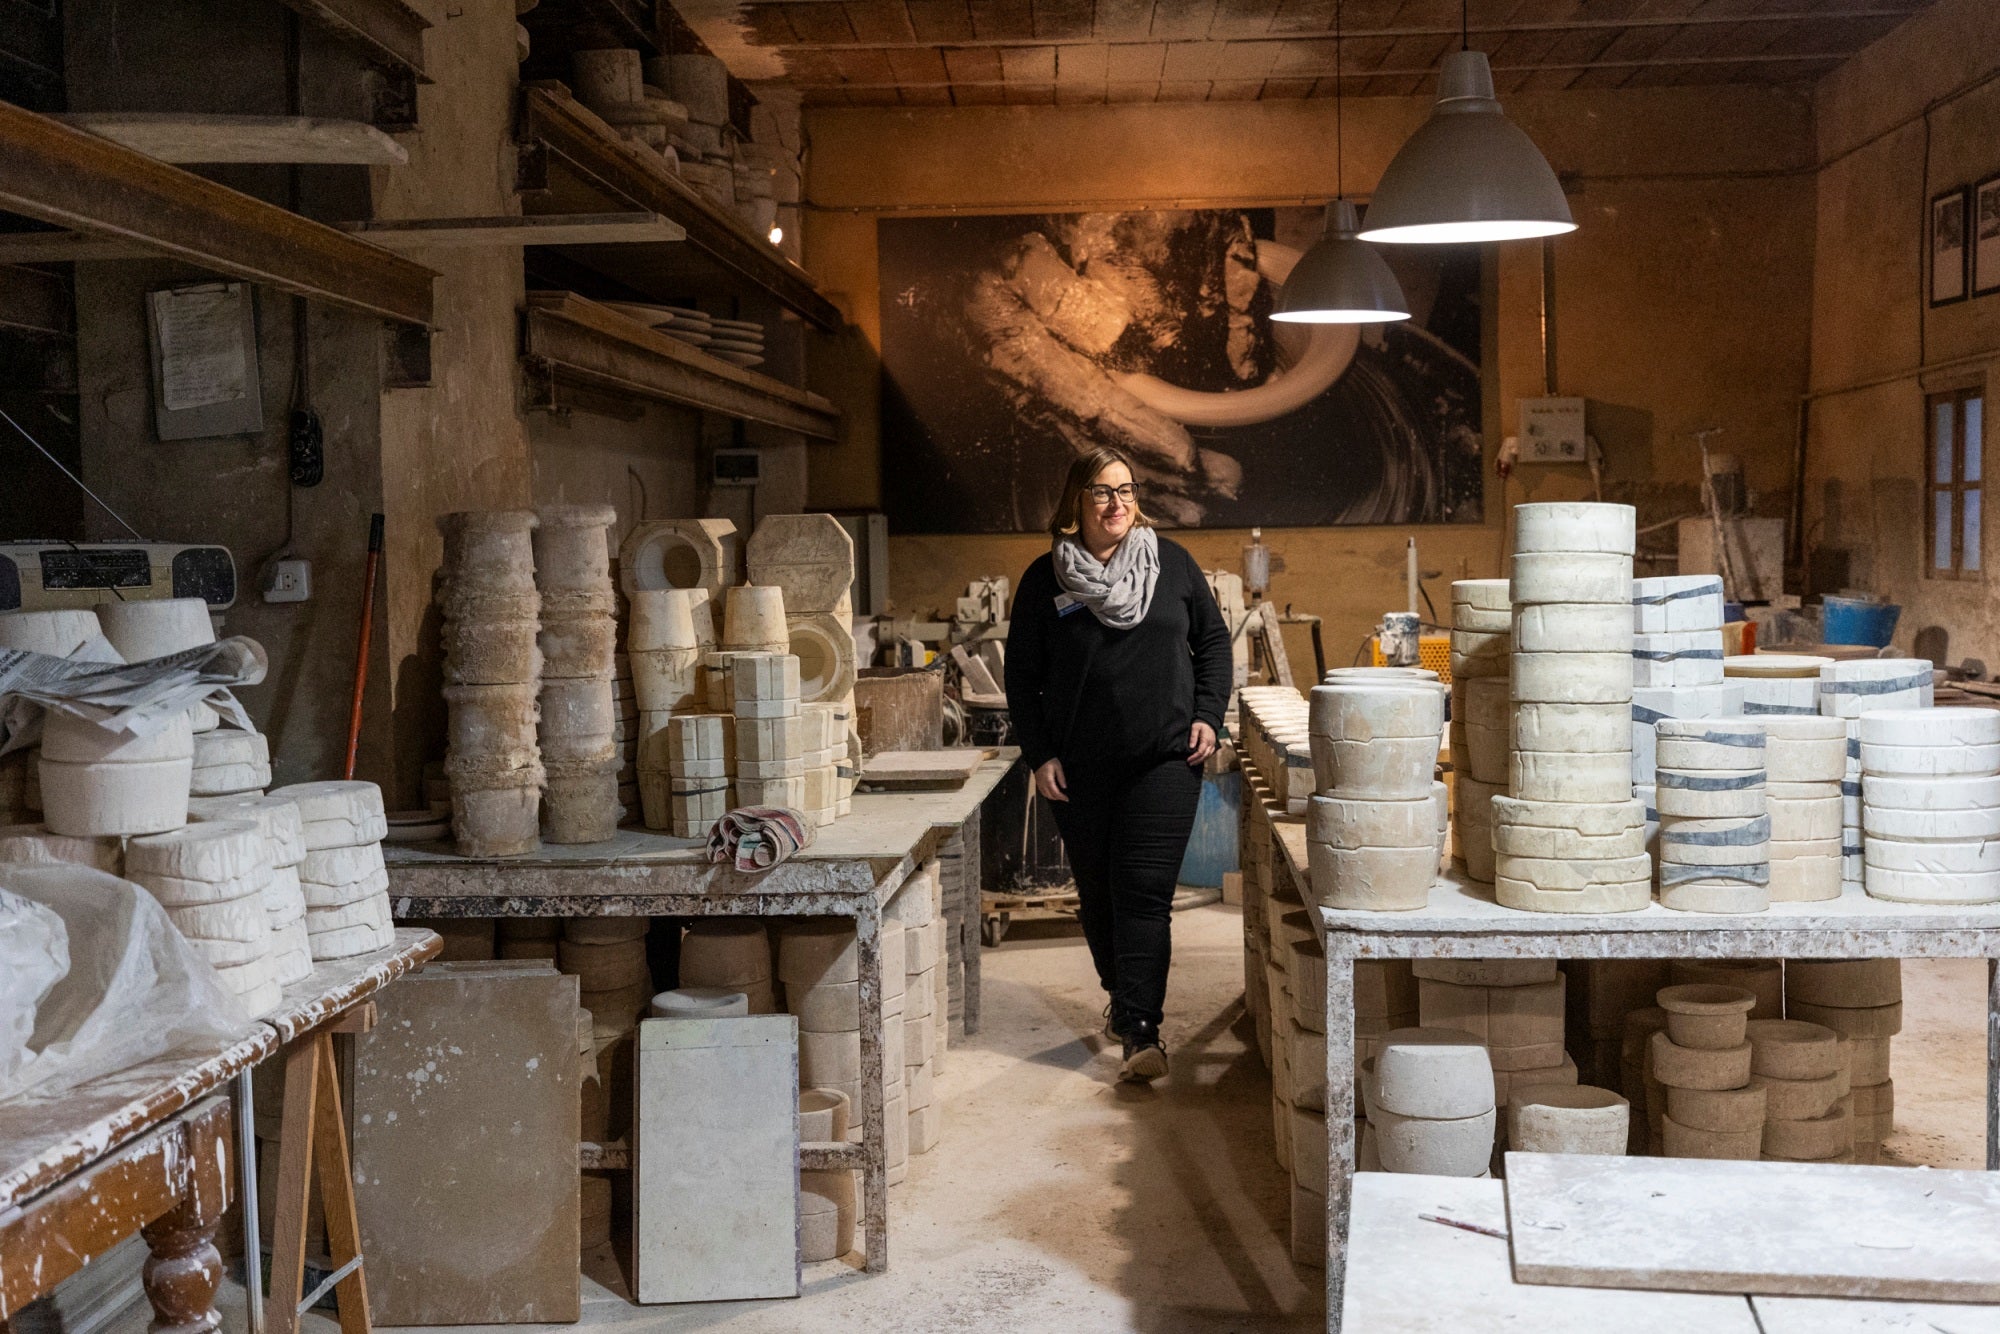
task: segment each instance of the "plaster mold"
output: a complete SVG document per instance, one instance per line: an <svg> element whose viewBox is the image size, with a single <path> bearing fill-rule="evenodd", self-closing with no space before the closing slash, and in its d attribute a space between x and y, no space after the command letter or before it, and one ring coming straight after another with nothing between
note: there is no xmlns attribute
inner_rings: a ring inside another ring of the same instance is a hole
<svg viewBox="0 0 2000 1334"><path fill-rule="evenodd" d="M1562 1084L1518 1085L1509 1092L1507 1142L1509 1149L1522 1152L1621 1155L1626 1153L1630 1130L1630 1105L1625 1098L1608 1089Z"/></svg>
<svg viewBox="0 0 2000 1334"><path fill-rule="evenodd" d="M822 513L768 515L761 519L745 545L746 574L752 583L780 587L789 615L832 612L848 598L855 576L855 554L851 536L833 515Z"/></svg>
<svg viewBox="0 0 2000 1334"><path fill-rule="evenodd" d="M1612 553L1630 558L1635 550L1636 511L1632 506L1585 502L1524 503L1514 507L1514 550L1518 553Z"/></svg>
<svg viewBox="0 0 2000 1334"><path fill-rule="evenodd" d="M736 538L734 525L726 519L679 519L641 522L626 537L619 548L619 579L627 597L643 589L675 588L704 590L711 605L735 579ZM704 643L714 642L712 630Z"/></svg>
<svg viewBox="0 0 2000 1334"><path fill-rule="evenodd" d="M67 763L43 758L39 761L40 803L44 822L51 833L71 836L140 835L175 829L185 823L193 767L190 759L129 763L111 761L82 764Z"/></svg>
<svg viewBox="0 0 2000 1334"><path fill-rule="evenodd" d="M1607 554L1581 554L1555 552L1516 554L1510 558L1510 592L1515 604L1580 603L1629 605L1632 586L1630 556Z"/></svg>

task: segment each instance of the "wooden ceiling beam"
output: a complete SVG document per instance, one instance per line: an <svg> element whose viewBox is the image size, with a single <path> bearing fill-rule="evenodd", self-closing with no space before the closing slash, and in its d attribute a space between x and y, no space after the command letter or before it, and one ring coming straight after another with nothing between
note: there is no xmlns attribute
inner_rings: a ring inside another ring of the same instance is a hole
<svg viewBox="0 0 2000 1334"><path fill-rule="evenodd" d="M419 82L431 82L425 71L423 34L431 25L429 20L401 0L280 0L286 6L335 35L359 47L373 63L409 73Z"/></svg>
<svg viewBox="0 0 2000 1334"><path fill-rule="evenodd" d="M104 138L6 103L0 103L0 208L194 265L210 272L264 284L334 306L411 325L430 325L434 272L407 259Z"/></svg>

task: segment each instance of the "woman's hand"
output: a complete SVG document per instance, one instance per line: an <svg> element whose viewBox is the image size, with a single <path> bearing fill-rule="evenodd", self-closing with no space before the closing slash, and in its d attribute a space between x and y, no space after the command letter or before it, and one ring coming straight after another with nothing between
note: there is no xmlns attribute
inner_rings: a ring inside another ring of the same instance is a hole
<svg viewBox="0 0 2000 1334"><path fill-rule="evenodd" d="M1036 789L1046 800L1066 802L1066 777L1060 759L1052 758L1035 770L1034 779Z"/></svg>
<svg viewBox="0 0 2000 1334"><path fill-rule="evenodd" d="M1217 744L1217 737L1212 727L1204 721L1197 720L1192 724L1189 735L1189 752L1187 763L1191 766L1202 764L1215 751Z"/></svg>

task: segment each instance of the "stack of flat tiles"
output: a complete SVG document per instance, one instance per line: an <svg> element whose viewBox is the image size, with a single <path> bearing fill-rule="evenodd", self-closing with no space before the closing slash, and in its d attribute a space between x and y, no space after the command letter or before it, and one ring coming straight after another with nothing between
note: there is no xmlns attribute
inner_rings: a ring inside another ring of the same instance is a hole
<svg viewBox="0 0 2000 1334"><path fill-rule="evenodd" d="M537 517L528 511L446 513L436 521L445 543L439 595L450 743L444 766L457 849L466 856L520 856L539 847L539 811L544 774L537 738L542 657L538 641L540 600L534 581L532 533Z"/></svg>
<svg viewBox="0 0 2000 1334"><path fill-rule="evenodd" d="M1494 879L1491 800L1508 789L1512 739L1511 714L1507 684L1512 622L1508 583L1505 579L1459 580L1452 585L1452 684L1450 737L1454 774L1453 851L1469 877L1485 884Z"/></svg>
<svg viewBox="0 0 2000 1334"><path fill-rule="evenodd" d="M1850 1067L1838 1034L1814 1022L1788 1019L1753 1021L1748 1027L1748 1039L1753 1050L1751 1083L1766 1096L1766 1116L1761 1135L1761 1157L1774 1161L1854 1162Z"/></svg>
<svg viewBox="0 0 2000 1334"><path fill-rule="evenodd" d="M737 804L746 807L773 807L801 811L805 806L805 724L800 712L797 658L788 653L745 652L735 654L731 663L731 704L735 722L735 762L733 771Z"/></svg>
<svg viewBox="0 0 2000 1334"><path fill-rule="evenodd" d="M1308 833L1313 899L1333 908L1399 911L1424 907L1438 871L1440 821L1434 775L1445 710L1445 690L1434 682L1384 679L1321 685L1313 688L1309 718L1309 743L1317 789L1309 804Z"/></svg>
<svg viewBox="0 0 2000 1334"><path fill-rule="evenodd" d="M1364 1169L1439 1176L1488 1177L1498 1122L1493 1076L1486 1047L1473 1033L1429 1026L1390 1033L1362 1076L1367 1120L1359 1163Z"/></svg>
<svg viewBox="0 0 2000 1334"><path fill-rule="evenodd" d="M1765 731L1766 803L1769 820L1770 896L1773 902L1822 901L1837 898L1841 895L1841 836L1843 809L1840 787L1846 764L1846 733L1843 721L1810 713L1767 713L1754 718Z"/></svg>
<svg viewBox="0 0 2000 1334"><path fill-rule="evenodd" d="M1843 780L1843 884L1861 888L1865 886L1862 771L1858 720L1863 713L1882 710L1927 708L1933 706L1933 671L1929 661L1914 659L1856 659L1830 662L1821 667L1817 682L1819 713L1845 720L1848 733L1848 768Z"/></svg>
<svg viewBox="0 0 2000 1334"><path fill-rule="evenodd" d="M846 756L846 735L839 720L840 708L836 703L805 704L801 709L804 768L804 802L801 811L814 827L825 827L837 819L841 790L840 767Z"/></svg>
<svg viewBox="0 0 2000 1334"><path fill-rule="evenodd" d="M941 1138L942 1100L934 1092L939 1059L948 1035L948 1021L943 1022L946 1008L939 995L944 949L945 922L938 862L934 859L907 880L887 907L887 916L902 924L904 985L902 1015L903 1077L909 1122L909 1149L914 1155L929 1152ZM883 966L885 975L896 968L899 960L885 950Z"/></svg>
<svg viewBox="0 0 2000 1334"><path fill-rule="evenodd" d="M705 838L715 823L734 805L730 776L730 762L734 738L732 717L720 714L687 714L668 717L663 733L666 740L667 765L665 775L650 773L645 776L647 783L661 783L668 789L664 797L653 798L666 806L666 827L678 838Z"/></svg>
<svg viewBox="0 0 2000 1334"><path fill-rule="evenodd" d="M1506 1104L1514 1086L1578 1083L1578 1071L1565 1049L1566 980L1553 959L1485 960L1419 959L1411 964L1417 980L1420 1027L1468 1033L1486 1046L1493 1076L1495 1106Z"/></svg>
<svg viewBox="0 0 2000 1334"><path fill-rule="evenodd" d="M388 830L380 790L374 783L332 780L279 788L270 795L294 801L299 810L305 854L298 868L306 906L306 924L314 961L339 959L387 948L394 940L386 870L379 843Z"/></svg>
<svg viewBox="0 0 2000 1334"><path fill-rule="evenodd" d="M642 814L637 775L638 762L644 731L638 708L629 656L624 651L614 654L613 703L617 720L614 732L618 763L617 790L619 804L627 815Z"/></svg>
<svg viewBox="0 0 2000 1334"><path fill-rule="evenodd" d="M59 835L90 838L152 834L176 829L186 822L195 738L190 717L177 717L155 734L142 738L55 710L48 711L39 755L40 795L37 803L48 831Z"/></svg>
<svg viewBox="0 0 2000 1334"><path fill-rule="evenodd" d="M1846 1050L1856 1162L1872 1163L1880 1160L1881 1144L1893 1127L1894 1088L1891 1076L1891 1044L1902 1023L1901 962L1893 959L1818 961L1792 960L1785 967L1785 987L1788 1012L1796 1019L1829 1028L1841 1037Z"/></svg>
<svg viewBox="0 0 2000 1334"><path fill-rule="evenodd" d="M2000 901L2000 841L1987 831L1993 827L1992 787L2000 786L2000 711L1981 708L1914 708L1863 712L1857 723L1862 774L1865 886L1870 897L1903 902L1947 904L1978 904Z"/></svg>
<svg viewBox="0 0 2000 1334"><path fill-rule="evenodd" d="M1513 617L1510 695L1514 708L1508 803L1495 799L1496 898L1502 905L1531 911L1604 912L1637 910L1650 902L1650 867L1643 850L1643 810L1632 796L1633 590L1634 511L1629 506L1579 503L1517 505L1515 549L1509 570ZM1627 850L1639 829L1637 856Z"/></svg>
<svg viewBox="0 0 2000 1334"><path fill-rule="evenodd" d="M1666 1094L1660 1151L1671 1157L1753 1160L1760 1156L1766 1111L1766 1092L1755 1084L1752 1043L1747 1038L1748 1014L1757 1001L1754 994L1744 989L1712 984L1680 984L1663 989L1659 995L1665 1023L1649 1037L1646 1076Z"/></svg>
<svg viewBox="0 0 2000 1334"><path fill-rule="evenodd" d="M195 735L190 791L193 797L206 797L261 793L272 781L268 740L262 733L229 727L218 727Z"/></svg>
<svg viewBox="0 0 2000 1334"><path fill-rule="evenodd" d="M546 838L558 844L599 843L614 836L619 820L620 710L614 699L616 640L615 598L607 531L617 514L609 505L553 505L539 508L533 538L536 586L540 596L540 647L544 658L538 743L547 778L542 811ZM630 722L636 727L636 702Z"/></svg>
<svg viewBox="0 0 2000 1334"><path fill-rule="evenodd" d="M287 798L257 795L193 798L188 805L190 821L248 821L257 824L264 839L269 874L262 894L272 938L272 953L279 984L287 987L308 977L313 967L306 918L307 908L299 871L306 856L303 822L296 802Z"/></svg>
<svg viewBox="0 0 2000 1334"><path fill-rule="evenodd" d="M257 824L247 820L203 823L132 839L126 847L126 877L159 900L182 935L215 970L224 988L239 999L253 1018L275 1008L282 999L264 896L270 870L265 840Z"/></svg>
<svg viewBox="0 0 2000 1334"><path fill-rule="evenodd" d="M1719 577L1695 574L1634 580L1635 676L1632 709L1632 778L1636 794L1648 807L1648 849L1653 850L1656 831L1654 724L1665 718L1731 717L1744 713L1744 685L1721 678L1688 684L1674 683L1677 671L1692 677L1709 677L1708 656L1685 658L1686 668L1675 668L1673 659L1637 656L1641 653L1671 653L1673 645L1722 660L1723 595ZM1639 649L1640 639L1667 647Z"/></svg>
<svg viewBox="0 0 2000 1334"><path fill-rule="evenodd" d="M1656 725L1660 903L1675 910L1720 913L1763 911L1770 905L1769 853L1770 823L1766 808L1765 734L1756 719L1666 719Z"/></svg>

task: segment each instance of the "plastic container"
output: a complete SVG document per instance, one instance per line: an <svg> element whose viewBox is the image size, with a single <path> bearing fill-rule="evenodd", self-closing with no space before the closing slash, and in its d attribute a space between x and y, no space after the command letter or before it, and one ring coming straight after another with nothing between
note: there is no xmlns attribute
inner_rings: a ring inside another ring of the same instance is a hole
<svg viewBox="0 0 2000 1334"><path fill-rule="evenodd" d="M1891 642L1901 611L1900 605L1871 600L1828 595L1823 598L1823 641L1830 644L1847 644L1886 648Z"/></svg>

